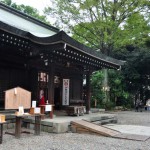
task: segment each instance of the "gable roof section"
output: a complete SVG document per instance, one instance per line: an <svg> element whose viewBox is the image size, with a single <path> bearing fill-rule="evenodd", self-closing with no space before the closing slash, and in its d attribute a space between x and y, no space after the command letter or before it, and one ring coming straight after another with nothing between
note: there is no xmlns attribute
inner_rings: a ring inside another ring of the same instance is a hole
<svg viewBox="0 0 150 150"><path fill-rule="evenodd" d="M1 3L0 4L0 21L5 22L5 23L20 29L25 31L30 32L35 35L37 36L44 37L53 35L60 31L59 30L59 29L52 26L46 24L41 21L30 16L17 10L10 7Z"/></svg>

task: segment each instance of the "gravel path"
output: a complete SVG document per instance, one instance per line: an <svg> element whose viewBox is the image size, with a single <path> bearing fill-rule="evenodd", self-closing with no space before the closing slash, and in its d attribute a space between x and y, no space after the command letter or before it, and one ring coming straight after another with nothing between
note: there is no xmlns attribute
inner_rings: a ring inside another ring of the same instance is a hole
<svg viewBox="0 0 150 150"><path fill-rule="evenodd" d="M118 124L131 125L139 125L146 126L150 126L150 111L139 112L131 111L123 111L121 112L114 112L115 115L116 113L118 120Z"/></svg>
<svg viewBox="0 0 150 150"><path fill-rule="evenodd" d="M71 133L58 134L46 133L42 132L40 136L35 136L31 135L23 134L21 138L19 139L14 138L13 136L4 134L3 138L3 142L0 146L0 150L150 150L150 138L146 141L142 142L143 141L137 141L118 139L100 136L83 134ZM116 114L118 118L118 124L128 124L150 126L150 111L148 112L141 112L143 113L137 112L131 112L126 111L122 112L114 112L114 114Z"/></svg>

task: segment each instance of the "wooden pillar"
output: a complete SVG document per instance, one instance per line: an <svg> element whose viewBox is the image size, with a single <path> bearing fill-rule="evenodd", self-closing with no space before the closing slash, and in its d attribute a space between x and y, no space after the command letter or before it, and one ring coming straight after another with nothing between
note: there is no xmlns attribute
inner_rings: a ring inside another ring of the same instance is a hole
<svg viewBox="0 0 150 150"><path fill-rule="evenodd" d="M3 123L0 122L0 144L2 144L3 136Z"/></svg>
<svg viewBox="0 0 150 150"><path fill-rule="evenodd" d="M50 111L50 116L51 120L53 117L53 113L54 99L54 65L52 64L51 63L49 73L48 88L48 101L51 106L52 104L52 111Z"/></svg>
<svg viewBox="0 0 150 150"><path fill-rule="evenodd" d="M35 118L35 130L34 128L35 132L34 130L35 134L34 132L35 135L40 135L41 127L40 129L41 125L41 116L40 115L36 115Z"/></svg>
<svg viewBox="0 0 150 150"><path fill-rule="evenodd" d="M20 138L21 134L21 123L22 119L19 115L19 117L16 116L16 120L15 131L15 136L16 138Z"/></svg>
<svg viewBox="0 0 150 150"><path fill-rule="evenodd" d="M91 105L90 102L91 104L91 91L90 78L90 73L89 71L86 75L86 113L89 114Z"/></svg>

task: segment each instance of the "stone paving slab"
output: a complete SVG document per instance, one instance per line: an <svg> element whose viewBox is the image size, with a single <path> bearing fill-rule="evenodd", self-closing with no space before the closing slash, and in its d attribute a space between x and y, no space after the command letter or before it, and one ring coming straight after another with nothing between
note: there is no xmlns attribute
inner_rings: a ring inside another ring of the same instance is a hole
<svg viewBox="0 0 150 150"><path fill-rule="evenodd" d="M131 134L141 135L150 136L150 127L145 126L131 125L122 125L112 124L108 124L103 126L119 131L122 133Z"/></svg>
<svg viewBox="0 0 150 150"><path fill-rule="evenodd" d="M81 120L83 119L89 121L94 121L104 119L102 120L107 119L113 118L117 115L112 114L98 113L93 113L89 114L85 114L82 116L56 116L56 117L52 119L46 118L43 120L41 121L51 122L56 123L69 122L76 120Z"/></svg>
<svg viewBox="0 0 150 150"><path fill-rule="evenodd" d="M125 139L132 140L141 141L145 141L150 138L150 136L141 135L131 134L121 133L123 134L119 134L112 136L115 138Z"/></svg>
<svg viewBox="0 0 150 150"><path fill-rule="evenodd" d="M121 138L135 140L144 141L150 138L150 127L145 126L131 125L122 125L112 124L108 124L106 125L102 125L105 127L121 132L121 134L119 135L117 135L114 137Z"/></svg>

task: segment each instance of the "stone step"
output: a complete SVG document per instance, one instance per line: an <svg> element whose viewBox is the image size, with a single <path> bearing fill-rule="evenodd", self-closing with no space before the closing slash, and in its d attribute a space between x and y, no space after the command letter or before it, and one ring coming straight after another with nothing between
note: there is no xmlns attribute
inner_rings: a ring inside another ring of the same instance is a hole
<svg viewBox="0 0 150 150"><path fill-rule="evenodd" d="M96 121L91 122L98 125L101 125L113 123L113 124L116 123L117 123L117 119L116 118L113 118L109 119Z"/></svg>
<svg viewBox="0 0 150 150"><path fill-rule="evenodd" d="M117 123L117 119L116 119L115 115L111 114L95 114L94 112L94 115L84 116L77 117L77 116L70 117L68 116L59 116L58 118L57 114L55 114L53 119L50 119L47 115L46 118L43 120L41 120L41 131L55 133L62 133L69 132L71 131L70 126L70 122L74 120L87 120L89 122L93 122L93 123L101 125L106 124L113 123ZM33 117L30 117L23 119L23 126L29 129L34 129L34 126L35 122ZM8 128L14 128L15 120L15 116L13 116L9 114L7 114L6 117L7 124L5 126L6 130Z"/></svg>

